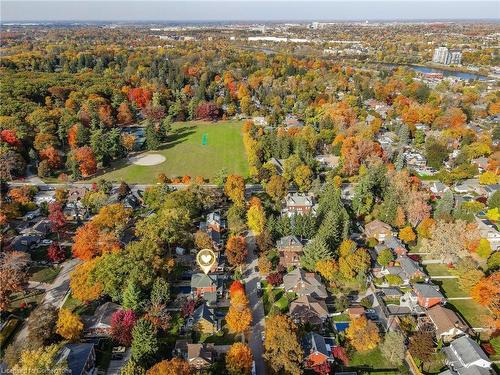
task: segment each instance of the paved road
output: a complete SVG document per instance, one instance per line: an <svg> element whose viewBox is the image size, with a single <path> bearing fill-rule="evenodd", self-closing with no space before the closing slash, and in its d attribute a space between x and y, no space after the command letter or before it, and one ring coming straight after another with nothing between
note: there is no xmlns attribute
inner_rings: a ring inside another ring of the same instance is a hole
<svg viewBox="0 0 500 375"><path fill-rule="evenodd" d="M63 304L70 287L69 284L69 275L77 264L81 261L77 259L70 259L62 264L62 269L52 284L38 283L30 283L30 287L42 290L45 290L46 294L45 294L41 304L50 304L59 309ZM15 337L15 343L21 343L28 337L28 326L27 322L28 319L24 321L23 325Z"/></svg>
<svg viewBox="0 0 500 375"><path fill-rule="evenodd" d="M121 368L124 367L131 355L131 351L129 347L121 360L111 360L109 366L107 370L106 375L120 375Z"/></svg>
<svg viewBox="0 0 500 375"><path fill-rule="evenodd" d="M250 307L252 310L252 328L248 343L252 351L254 357L256 373L258 375L262 375L266 373L265 362L264 364L263 354L262 333L264 329L265 319L263 304L262 299L258 297L256 285L260 278L259 273L255 272L254 268L257 264L257 258L254 234L250 234L246 237L249 251L248 260L248 264L245 270L245 287L249 300Z"/></svg>

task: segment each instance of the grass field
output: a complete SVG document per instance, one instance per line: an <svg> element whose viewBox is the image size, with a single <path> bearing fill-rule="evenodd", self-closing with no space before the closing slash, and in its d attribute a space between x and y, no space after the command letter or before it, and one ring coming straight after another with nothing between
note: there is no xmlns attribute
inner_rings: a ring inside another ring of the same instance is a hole
<svg viewBox="0 0 500 375"><path fill-rule="evenodd" d="M150 152L163 155L167 159L163 163L151 166L142 166L130 164L127 159L116 162L108 169L94 178L96 180L103 178L112 181L119 181L123 180L130 183L154 183L159 173L164 173L169 178L187 175L192 177L201 176L211 179L224 167L228 172L248 177L248 166L243 144L241 131L242 121L231 120L233 121L220 121L216 123L196 121L179 123L174 123L167 143L161 146L159 150ZM202 145L202 139L206 133L207 145Z"/></svg>
<svg viewBox="0 0 500 375"><path fill-rule="evenodd" d="M472 300L451 300L453 301L448 301L447 306L452 305L464 318L472 327L483 327L483 320L485 316L490 316L491 314L489 310Z"/></svg>

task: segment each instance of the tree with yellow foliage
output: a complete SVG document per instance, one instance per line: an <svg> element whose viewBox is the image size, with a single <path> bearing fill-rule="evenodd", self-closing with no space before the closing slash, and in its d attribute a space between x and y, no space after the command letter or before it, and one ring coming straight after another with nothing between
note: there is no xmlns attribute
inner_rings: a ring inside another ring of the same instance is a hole
<svg viewBox="0 0 500 375"><path fill-rule="evenodd" d="M261 203L260 199L256 198L257 199L252 199L252 203L248 210L247 215L247 224L249 229L253 231L256 236L262 233L265 227L265 223L266 219L264 210Z"/></svg>
<svg viewBox="0 0 500 375"><path fill-rule="evenodd" d="M118 203L107 205L99 210L98 214L93 217L92 221L98 228L100 230L106 229L106 230L119 232L127 223L132 213L131 209L125 208L124 204Z"/></svg>
<svg viewBox="0 0 500 375"><path fill-rule="evenodd" d="M228 312L225 318L230 332L240 334L244 333L250 326L252 319L252 315L250 310L248 306L248 300L244 294L240 293L241 294L237 294L231 298L231 304Z"/></svg>
<svg viewBox="0 0 500 375"><path fill-rule="evenodd" d="M67 309L63 308L59 311L59 315L56 327L56 332L64 338L68 340L73 341L77 339L81 335L83 328L83 324L80 319L78 315L73 313Z"/></svg>
<svg viewBox="0 0 500 375"><path fill-rule="evenodd" d="M226 356L226 367L228 371L231 375L247 375L251 373L253 358L251 350L248 346L242 343L234 343L230 348Z"/></svg>
<svg viewBox="0 0 500 375"><path fill-rule="evenodd" d="M410 226L406 226L399 231L399 238L406 243L410 243L416 240L416 236L413 230Z"/></svg>
<svg viewBox="0 0 500 375"><path fill-rule="evenodd" d="M90 274L94 268L99 258L96 258L77 265L74 270L70 275L70 285L72 296L82 302L88 302L93 301L100 297L103 291L103 285L97 282L93 283L90 282Z"/></svg>
<svg viewBox="0 0 500 375"><path fill-rule="evenodd" d="M178 358L174 358L171 360L164 360L157 363L146 372L146 375L190 375L190 369L189 364L185 360Z"/></svg>
<svg viewBox="0 0 500 375"><path fill-rule="evenodd" d="M333 259L325 259L323 260L319 260L316 264L316 271L324 278L329 281L332 281L335 277L335 275L338 271L338 266L335 260Z"/></svg>
<svg viewBox="0 0 500 375"><path fill-rule="evenodd" d="M480 184L485 185L493 185L498 183L499 181L499 177L495 172L489 171L487 171L485 172L479 176L479 180Z"/></svg>
<svg viewBox="0 0 500 375"><path fill-rule="evenodd" d="M244 193L245 195L245 185L244 180L242 176L234 175L229 175L226 180L224 187L224 191L226 195L234 204L239 206L243 206L245 198Z"/></svg>
<svg viewBox="0 0 500 375"><path fill-rule="evenodd" d="M45 347L41 347L37 349L22 351L18 362L11 370L12 375L41 374L62 375L67 373L68 370L66 361L58 361L58 354L60 350L60 345L53 345Z"/></svg>
<svg viewBox="0 0 500 375"><path fill-rule="evenodd" d="M350 324L346 331L346 336L352 346L358 351L368 351L376 348L380 340L379 332L376 324L371 321L368 321L365 316L360 316L362 317L352 319Z"/></svg>

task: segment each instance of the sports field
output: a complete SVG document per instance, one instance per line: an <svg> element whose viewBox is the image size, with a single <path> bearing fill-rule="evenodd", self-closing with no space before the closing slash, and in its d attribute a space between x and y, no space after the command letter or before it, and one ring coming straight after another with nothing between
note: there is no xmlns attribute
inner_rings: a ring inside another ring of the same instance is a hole
<svg viewBox="0 0 500 375"><path fill-rule="evenodd" d="M171 178L186 175L193 177L200 176L211 179L224 167L230 175L232 173L248 177L248 165L241 134L242 121L230 120L231 121L207 122L196 121L179 123L174 123L167 143L163 145L157 150L148 152L147 154L158 154L165 157L165 161L155 165L135 165L128 159L124 159L115 163L103 173L96 176L94 180L104 178L110 181L125 181L131 183L155 183L160 172Z"/></svg>

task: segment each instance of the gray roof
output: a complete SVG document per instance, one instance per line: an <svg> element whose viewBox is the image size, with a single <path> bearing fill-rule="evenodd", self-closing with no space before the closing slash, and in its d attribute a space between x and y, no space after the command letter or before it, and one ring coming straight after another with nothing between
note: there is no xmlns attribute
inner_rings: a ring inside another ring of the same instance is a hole
<svg viewBox="0 0 500 375"><path fill-rule="evenodd" d="M309 273L300 268L297 268L285 275L283 279L283 284L286 290L294 290L299 296L304 295L310 295L316 298L324 298L328 297L326 289L321 280L315 273Z"/></svg>
<svg viewBox="0 0 500 375"><path fill-rule="evenodd" d="M465 365L473 363L476 361L481 359L490 362L489 358L487 356L477 343L468 336L463 336L459 338L454 340L450 344L450 346L453 350L454 354L456 353L460 359Z"/></svg>
<svg viewBox="0 0 500 375"><path fill-rule="evenodd" d="M292 246L302 246L302 244L300 240L295 236L293 235L289 235L291 236L287 236L283 237L277 241L277 247L280 248Z"/></svg>
<svg viewBox="0 0 500 375"><path fill-rule="evenodd" d="M98 324L102 324L106 325L111 326L111 322L112 316L115 312L121 308L121 306L115 303L111 302L106 302L98 307L88 321L88 328L92 328L94 326Z"/></svg>
<svg viewBox="0 0 500 375"><path fill-rule="evenodd" d="M217 275L207 275L203 273L196 273L192 275L191 280L191 288L204 288L212 286L217 286L217 279L218 281Z"/></svg>
<svg viewBox="0 0 500 375"><path fill-rule="evenodd" d="M302 346L304 350L306 356L316 351L321 353L329 357L332 354L327 350L326 343L324 337L314 332L310 332L304 336L302 343Z"/></svg>
<svg viewBox="0 0 500 375"><path fill-rule="evenodd" d="M394 250L398 248L406 248L402 241L392 235L384 240L384 246L388 248Z"/></svg>
<svg viewBox="0 0 500 375"><path fill-rule="evenodd" d="M70 350L69 354L67 358L68 367L72 375L79 375L83 374L88 360L91 354L94 349L94 343L82 343L78 344L68 344L64 347Z"/></svg>
<svg viewBox="0 0 500 375"><path fill-rule="evenodd" d="M193 320L196 322L202 319L203 319L213 324L215 324L214 316L212 311L211 311L206 303L204 303L196 309L193 314Z"/></svg>
<svg viewBox="0 0 500 375"><path fill-rule="evenodd" d="M433 284L428 284L418 283L414 285L414 287L415 291L419 294L426 298L444 298L444 297L437 286Z"/></svg>
<svg viewBox="0 0 500 375"><path fill-rule="evenodd" d="M314 199L312 195L297 193L289 193L286 198L286 202L287 206L307 206L312 207L314 203Z"/></svg>
<svg viewBox="0 0 500 375"><path fill-rule="evenodd" d="M422 272L418 266L417 263L412 260L408 256L404 255L405 256L400 256L396 259L400 264L401 267L408 276L410 279L415 273L419 272Z"/></svg>

